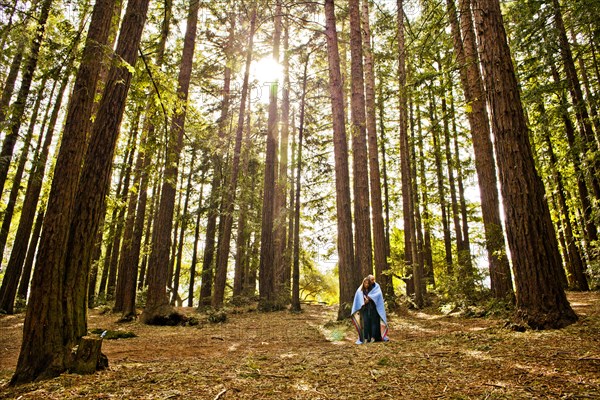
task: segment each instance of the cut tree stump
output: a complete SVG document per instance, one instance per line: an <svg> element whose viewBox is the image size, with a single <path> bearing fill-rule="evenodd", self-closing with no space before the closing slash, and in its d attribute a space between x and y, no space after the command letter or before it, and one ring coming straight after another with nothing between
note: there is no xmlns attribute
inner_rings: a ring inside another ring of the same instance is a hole
<svg viewBox="0 0 600 400"><path fill-rule="evenodd" d="M91 336L85 336L81 338L74 356L71 372L81 374L90 374L108 367L108 360L106 356L101 353L101 348L103 339L101 337Z"/></svg>

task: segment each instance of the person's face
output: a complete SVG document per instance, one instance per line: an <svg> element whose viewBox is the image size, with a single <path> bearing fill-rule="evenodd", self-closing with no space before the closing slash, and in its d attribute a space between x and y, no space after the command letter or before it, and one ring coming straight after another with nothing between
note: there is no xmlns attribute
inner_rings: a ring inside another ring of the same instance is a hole
<svg viewBox="0 0 600 400"><path fill-rule="evenodd" d="M363 280L363 287L364 289L368 289L369 287L369 281L365 280L364 282Z"/></svg>
<svg viewBox="0 0 600 400"><path fill-rule="evenodd" d="M369 279L371 280L370 281L371 285L374 285L375 283L375 277L373 277Z"/></svg>

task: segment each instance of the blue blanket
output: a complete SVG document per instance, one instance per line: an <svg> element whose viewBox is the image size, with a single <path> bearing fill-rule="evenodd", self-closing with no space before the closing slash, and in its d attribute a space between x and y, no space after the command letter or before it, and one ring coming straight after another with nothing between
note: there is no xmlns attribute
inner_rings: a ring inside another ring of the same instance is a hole
<svg viewBox="0 0 600 400"><path fill-rule="evenodd" d="M387 318L385 310L383 295L379 284L375 283L373 288L369 291L368 296L376 305L376 309L380 317L382 325L382 339L386 341L390 340L387 336L388 330ZM365 304L361 285L355 293L354 299L351 312L351 317L360 337L361 324L360 318L356 315ZM359 343L360 339L356 342Z"/></svg>

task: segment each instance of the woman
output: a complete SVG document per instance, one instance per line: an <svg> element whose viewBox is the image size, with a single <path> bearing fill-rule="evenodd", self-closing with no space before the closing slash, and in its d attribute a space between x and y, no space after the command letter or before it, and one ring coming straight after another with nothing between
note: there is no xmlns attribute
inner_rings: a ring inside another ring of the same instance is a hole
<svg viewBox="0 0 600 400"><path fill-rule="evenodd" d="M360 344L371 341L387 341L387 322L383 298L380 286L375 282L375 278L371 275L363 279L361 286L356 291L351 314L354 323L359 335L359 338L356 343ZM384 325L383 335L382 336L381 323ZM356 318L356 313L360 313L360 319Z"/></svg>

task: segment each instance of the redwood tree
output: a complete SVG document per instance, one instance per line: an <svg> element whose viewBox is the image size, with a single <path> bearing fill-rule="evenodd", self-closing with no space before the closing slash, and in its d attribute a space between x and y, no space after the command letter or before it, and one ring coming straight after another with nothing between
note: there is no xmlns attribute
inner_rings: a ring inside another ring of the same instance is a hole
<svg viewBox="0 0 600 400"><path fill-rule="evenodd" d="M157 219L153 230L151 255L148 264L148 293L147 302L141 317L142 322L150 324L159 323L174 313L165 290L168 280L169 250L171 246L171 234L176 192L175 188L178 172L179 158L183 145L184 127L195 45L199 7L199 1L191 0L188 13L188 17L178 81L177 97L181 105L175 113L172 119L169 138L167 145L167 155Z"/></svg>
<svg viewBox="0 0 600 400"><path fill-rule="evenodd" d="M577 318L566 297L559 278L562 268L562 263L554 230L545 198L543 183L536 171L528 134L528 130L503 22L499 0L473 0L474 17L487 97L492 115L495 146L499 169L503 201L506 218L507 234L515 275L517 316L533 328L560 328L575 322Z"/></svg>
<svg viewBox="0 0 600 400"><path fill-rule="evenodd" d="M127 64L134 65L137 58L137 50L145 22L149 2L145 0L130 0L122 25L116 53L124 62L111 68L98 110L98 123L94 125L86 160L75 196L67 196L72 192L63 186L72 184L67 180L54 179L54 185L59 185L61 194L67 195L62 206L68 209L72 206L75 218L50 237L42 235L42 246L34 274L30 299L24 325L23 341L15 374L11 380L12 384L52 377L72 367L70 354L73 347L87 331L87 289L89 265L109 179L112 158L131 77ZM112 4L99 2L94 9L96 19L100 14L108 16L102 23L110 24L111 8L106 15L103 7ZM77 178L79 164L74 164L71 169L61 170L65 175ZM81 101L94 96L95 90L82 93ZM86 46L95 39L90 29ZM53 242L62 240L65 246L52 246ZM51 192L50 198L57 204L62 199L53 197ZM64 141L59 152L64 151ZM98 23L97 28L101 29L103 24Z"/></svg>
<svg viewBox="0 0 600 400"><path fill-rule="evenodd" d="M327 50L329 69L329 85L332 107L333 133L335 166L336 203L337 225L337 243L339 264L340 304L338 315L339 320L349 317L354 294L356 288L360 282L360 271L355 267L354 260L352 225L349 172L348 165L348 148L345 124L343 84L340 68L340 59L336 23L334 0L326 0L325 5Z"/></svg>

